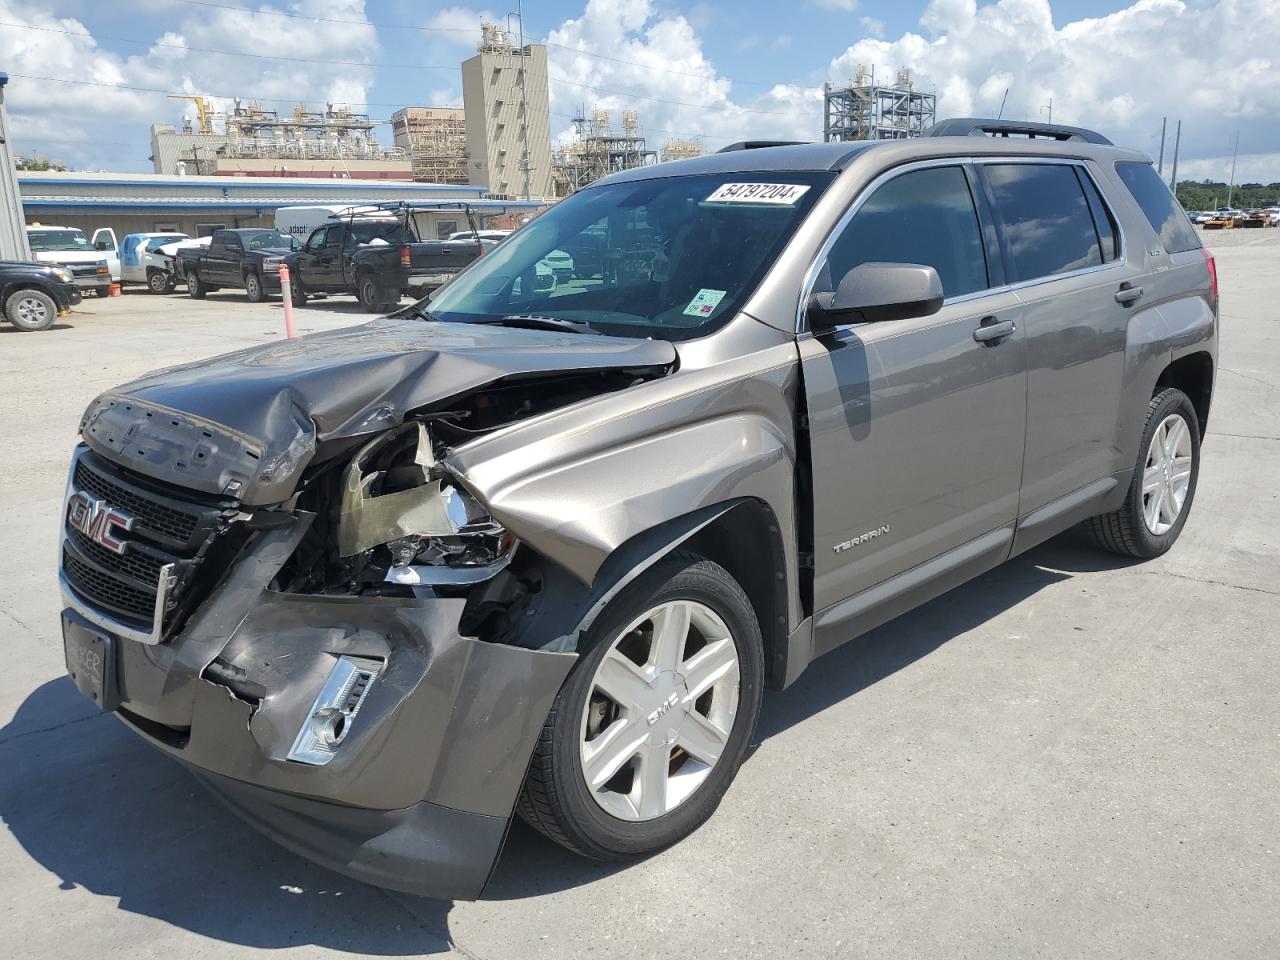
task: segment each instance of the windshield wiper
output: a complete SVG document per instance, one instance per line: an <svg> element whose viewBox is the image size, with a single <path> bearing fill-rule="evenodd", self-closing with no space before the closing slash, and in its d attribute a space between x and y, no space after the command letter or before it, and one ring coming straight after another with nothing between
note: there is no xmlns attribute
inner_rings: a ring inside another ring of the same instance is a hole
<svg viewBox="0 0 1280 960"><path fill-rule="evenodd" d="M600 335L600 332L594 329L586 322L541 315L508 315L503 317L474 321L481 324L530 329L548 330L552 331Z"/></svg>

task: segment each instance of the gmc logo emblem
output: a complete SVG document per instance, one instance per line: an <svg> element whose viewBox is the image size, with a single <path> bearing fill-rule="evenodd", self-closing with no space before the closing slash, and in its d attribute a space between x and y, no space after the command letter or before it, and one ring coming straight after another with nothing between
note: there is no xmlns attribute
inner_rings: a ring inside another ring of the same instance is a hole
<svg viewBox="0 0 1280 960"><path fill-rule="evenodd" d="M126 542L117 534L132 530L136 519L101 500L96 500L84 492L76 491L68 500L67 521L69 525L92 541L117 554L125 553Z"/></svg>

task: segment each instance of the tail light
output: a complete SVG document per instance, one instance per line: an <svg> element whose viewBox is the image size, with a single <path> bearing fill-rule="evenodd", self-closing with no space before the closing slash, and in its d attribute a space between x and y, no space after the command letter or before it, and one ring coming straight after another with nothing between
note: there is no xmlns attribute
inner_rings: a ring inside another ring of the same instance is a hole
<svg viewBox="0 0 1280 960"><path fill-rule="evenodd" d="M400 253L400 260L401 266L406 267L411 266L411 257L410 248L407 246L403 246Z"/></svg>
<svg viewBox="0 0 1280 960"><path fill-rule="evenodd" d="M1204 254L1211 285L1211 294L1215 302L1219 297L1219 286L1215 258L1206 248Z"/></svg>

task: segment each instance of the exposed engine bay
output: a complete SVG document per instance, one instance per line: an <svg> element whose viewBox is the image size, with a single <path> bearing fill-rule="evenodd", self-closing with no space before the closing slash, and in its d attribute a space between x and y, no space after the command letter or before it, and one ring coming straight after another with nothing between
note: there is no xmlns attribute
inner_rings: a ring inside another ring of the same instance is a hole
<svg viewBox="0 0 1280 960"><path fill-rule="evenodd" d="M607 370L499 382L439 406L413 414L401 424L358 445L345 441L322 448L286 507L315 516L296 551L271 584L282 593L334 596L429 597L468 597L463 619L464 632L506 642L516 642L509 632L512 606L520 607L541 592L548 565L501 525L443 462L456 447L522 419L652 378L653 371Z"/></svg>

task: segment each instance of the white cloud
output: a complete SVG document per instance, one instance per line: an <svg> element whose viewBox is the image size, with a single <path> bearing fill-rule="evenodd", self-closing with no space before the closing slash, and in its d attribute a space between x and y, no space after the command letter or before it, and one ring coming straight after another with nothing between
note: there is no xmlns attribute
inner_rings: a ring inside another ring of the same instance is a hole
<svg viewBox="0 0 1280 960"><path fill-rule="evenodd" d="M617 123L621 110L635 109L653 147L672 137L701 137L712 150L730 141L754 137L811 138L821 125L821 96L819 88L746 86L735 92L732 81L720 75L704 53L701 39L691 20L680 14L658 13L652 0L588 0L581 16L566 21L548 36L553 125L562 140L568 134L568 118L584 101L591 108L611 110Z"/></svg>
<svg viewBox="0 0 1280 960"><path fill-rule="evenodd" d="M74 165L98 166L105 145L130 148L114 152L146 156L148 123L178 120L192 105L167 100L165 91L212 95L216 105L225 109L236 94L264 98L264 106L284 109L306 97L317 107L324 101L363 103L373 79L373 67L331 63L338 60L360 63L373 60L379 48L372 25L251 15L250 10L186 6L180 26L131 56L103 49L79 20L51 15L43 3L0 0L0 21L41 29L6 27L0 34L0 61L13 76L6 98L16 149L34 152L29 143ZM290 12L343 21L364 20L364 0L296 0L285 8ZM261 59L193 51L189 47L313 59L315 63ZM104 86L31 80L27 76L73 78ZM164 92L117 89L113 84Z"/></svg>
<svg viewBox="0 0 1280 960"><path fill-rule="evenodd" d="M884 25L882 21L870 16L861 16L860 22L864 30L868 36L876 38L882 37L884 33Z"/></svg>
<svg viewBox="0 0 1280 960"><path fill-rule="evenodd" d="M1235 127L1258 142L1249 148L1259 153L1278 144L1274 120L1280 113L1280 21L1275 16L1275 0L1218 0L1194 7L1179 0L1140 0L1108 16L1078 20L1055 28L1049 0L1005 0L979 7L973 0L932 0L920 21L924 33L909 32L892 41L863 39L832 60L832 80L846 80L860 64L875 65L879 77L906 65L912 69L918 89L936 89L941 116L995 116L1006 87L1009 91L1006 118L1043 119L1041 108L1052 98L1054 121L1097 128L1117 142L1156 151L1162 115L1170 117L1170 152L1174 120L1183 118L1183 158L1219 153ZM1250 37L1242 48L1239 37Z"/></svg>
<svg viewBox="0 0 1280 960"><path fill-rule="evenodd" d="M812 0L814 5L827 9L848 12L852 12L858 8L859 4L859 0Z"/></svg>
<svg viewBox="0 0 1280 960"><path fill-rule="evenodd" d="M480 26L482 22L506 26L506 16L499 17L487 9L477 9L459 6L454 6L440 10L426 22L426 27L439 33L431 39L455 46L474 49L481 39ZM514 28L518 28L518 20L513 18L511 22Z"/></svg>

